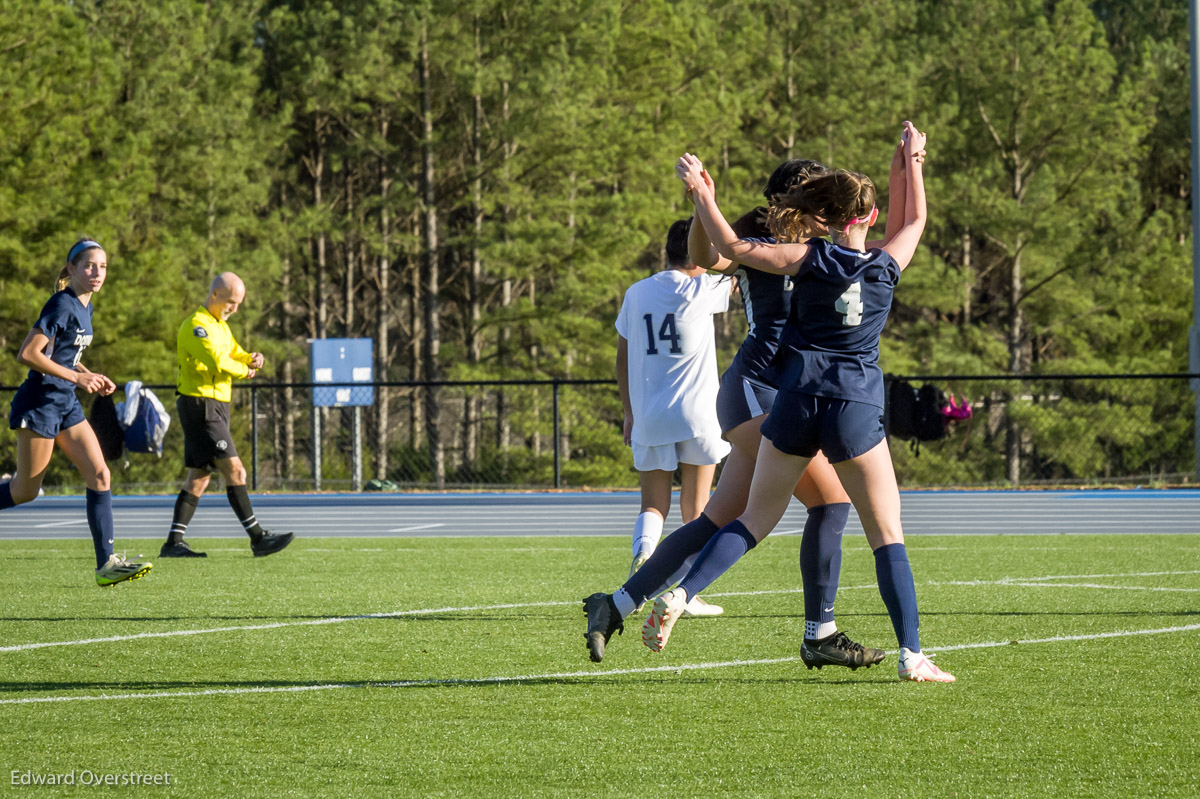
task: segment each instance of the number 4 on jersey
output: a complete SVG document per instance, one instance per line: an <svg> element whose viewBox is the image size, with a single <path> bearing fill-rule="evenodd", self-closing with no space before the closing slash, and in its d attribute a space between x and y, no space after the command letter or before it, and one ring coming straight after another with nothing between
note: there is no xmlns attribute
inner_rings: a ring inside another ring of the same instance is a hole
<svg viewBox="0 0 1200 799"><path fill-rule="evenodd" d="M858 326L861 322L864 309L864 305L861 299L861 282L854 282L839 298L835 304L835 310L844 316L843 326Z"/></svg>
<svg viewBox="0 0 1200 799"><path fill-rule="evenodd" d="M680 354L683 350L679 343L681 337L677 330L674 313L667 313L658 331L658 340L670 343L670 354ZM653 314L644 314L644 321L646 325L648 342L647 355L654 355L658 353L655 341Z"/></svg>

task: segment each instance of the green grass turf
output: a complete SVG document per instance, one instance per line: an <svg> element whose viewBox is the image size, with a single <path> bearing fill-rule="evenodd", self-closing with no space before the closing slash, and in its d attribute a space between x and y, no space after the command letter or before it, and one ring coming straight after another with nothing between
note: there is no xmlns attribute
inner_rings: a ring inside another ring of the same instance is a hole
<svg viewBox="0 0 1200 799"><path fill-rule="evenodd" d="M870 670L806 670L796 658L804 624L796 537L769 539L705 594L727 608L723 618L681 620L665 653L654 655L640 644L640 615L613 641L603 664L587 661L579 597L618 586L627 568L627 543L618 538L304 539L279 556L253 560L242 541L197 540L208 560L159 562L144 580L101 590L92 583L87 541L0 541L0 566L8 579L0 622L0 647L133 634L282 623L288 626L0 652L0 778L68 773L171 773L170 788L12 787L23 795L301 796L858 797L1195 796L1200 784L1200 630L1095 640L1027 643L1033 639L1199 625L1200 549L1194 536L910 537L926 650L983 642L1015 642L993 647L942 651L935 661L960 679L954 686L898 682L895 657ZM862 539L847 539L838 607L840 624L857 640L894 650L895 637L876 590L872 558ZM310 691L11 704L16 699L341 685L354 686ZM445 609L435 613L306 625L297 622L415 609ZM783 658L783 663L687 669L684 665ZM1070 575L1034 586L996 585L999 579ZM129 554L155 554L158 542L127 542ZM395 681L439 681L407 687L378 685ZM555 605L489 609L507 603Z"/></svg>

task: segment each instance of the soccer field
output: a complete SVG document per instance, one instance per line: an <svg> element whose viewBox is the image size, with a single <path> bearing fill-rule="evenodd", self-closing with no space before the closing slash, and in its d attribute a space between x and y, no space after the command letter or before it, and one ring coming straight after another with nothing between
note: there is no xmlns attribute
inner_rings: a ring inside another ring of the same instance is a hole
<svg viewBox="0 0 1200 799"><path fill-rule="evenodd" d="M197 540L208 560L158 562L147 578L103 591L88 581L90 547L86 541L0 541L0 566L10 578L0 625L0 743L6 780L13 785L73 777L75 786L25 787L27 795L95 795L95 779L170 774L170 785L107 789L144 796L700 796L1073 796L1195 796L1200 779L1200 549L1194 536L1109 535L1101 536L917 536L908 541L921 604L923 645L959 681L952 685L900 683L894 653L876 669L807 671L797 657L804 624L796 537L769 538L705 595L727 609L722 618L681 620L665 652L657 656L641 646L639 615L598 665L586 658L580 597L619 586L628 567L627 545L611 537L341 539L303 538L278 556L255 561L242 541ZM875 585L873 562L864 540L847 536L838 621L858 641L894 650L895 638ZM155 555L158 543L138 541L128 551Z"/></svg>

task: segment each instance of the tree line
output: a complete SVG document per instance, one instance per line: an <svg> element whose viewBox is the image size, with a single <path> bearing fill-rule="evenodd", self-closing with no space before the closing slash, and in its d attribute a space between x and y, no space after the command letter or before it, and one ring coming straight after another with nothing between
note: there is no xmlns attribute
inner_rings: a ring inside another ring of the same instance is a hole
<svg viewBox="0 0 1200 799"><path fill-rule="evenodd" d="M765 177L782 159L805 156L874 176L886 204L886 169L903 118L930 132L927 177L931 220L921 249L899 290L882 349L885 370L900 373L1185 372L1190 308L1190 171L1186 7L1177 1L857 0L841 3L566 0L502 3L491 0L305 2L161 0L0 0L0 91L5 117L0 146L0 351L14 353L47 295L68 246L83 233L105 242L110 258L109 284L97 298L96 339L86 361L119 381L174 382L174 331L218 272L233 269L248 283L248 301L233 324L244 344L268 354L268 380L306 380L308 338L365 336L375 340L376 376L386 380L480 380L611 377L616 335L612 326L624 287L663 265L665 230L690 211L671 169L685 149L705 159L730 214L756 206ZM462 396L449 467L442 395L435 389L401 407L383 397L372 410L372 474L387 476L398 439L426 454L433 480L492 451L531 446L528 431L514 428L520 395ZM1038 429L1070 420L1041 413L1006 413L990 421L988 445L1004 451L1007 478L1016 483ZM724 364L744 333L745 323L735 312L718 322ZM293 415L285 411L279 447L285 473L296 449ZM0 382L14 386L23 375L12 357L0 359ZM1144 438L1169 438L1150 412ZM484 415L495 417L495 434L480 435ZM1145 406L1171 405L1170 397L1148 397ZM1149 446L1179 449L1178 436Z"/></svg>

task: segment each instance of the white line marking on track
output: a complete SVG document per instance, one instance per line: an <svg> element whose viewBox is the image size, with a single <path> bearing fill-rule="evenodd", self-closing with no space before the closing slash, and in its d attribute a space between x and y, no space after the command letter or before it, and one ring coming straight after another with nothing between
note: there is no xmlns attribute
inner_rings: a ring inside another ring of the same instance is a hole
<svg viewBox="0 0 1200 799"><path fill-rule="evenodd" d="M76 525L87 524L87 518L68 521L52 522L33 525L36 529L52 528Z"/></svg>
<svg viewBox="0 0 1200 799"><path fill-rule="evenodd" d="M0 705L164 698L325 691L344 689L477 686L550 680L580 679L638 674L645 674L781 664L801 661L798 656L753 660L742 660L598 671L582 671L480 678L436 679L385 682L337 683L303 686L269 686L170 692L156 692L98 695L34 697L15 699L0 699ZM1177 633L1200 630L1200 624L1143 630L1133 630L997 642L983 642L937 647L936 652L956 651L1033 644L1099 640L1123 637Z"/></svg>
<svg viewBox="0 0 1200 799"><path fill-rule="evenodd" d="M427 524L412 525L390 529L385 531L389 533L408 532L436 528L445 526L445 523L431 523Z"/></svg>

